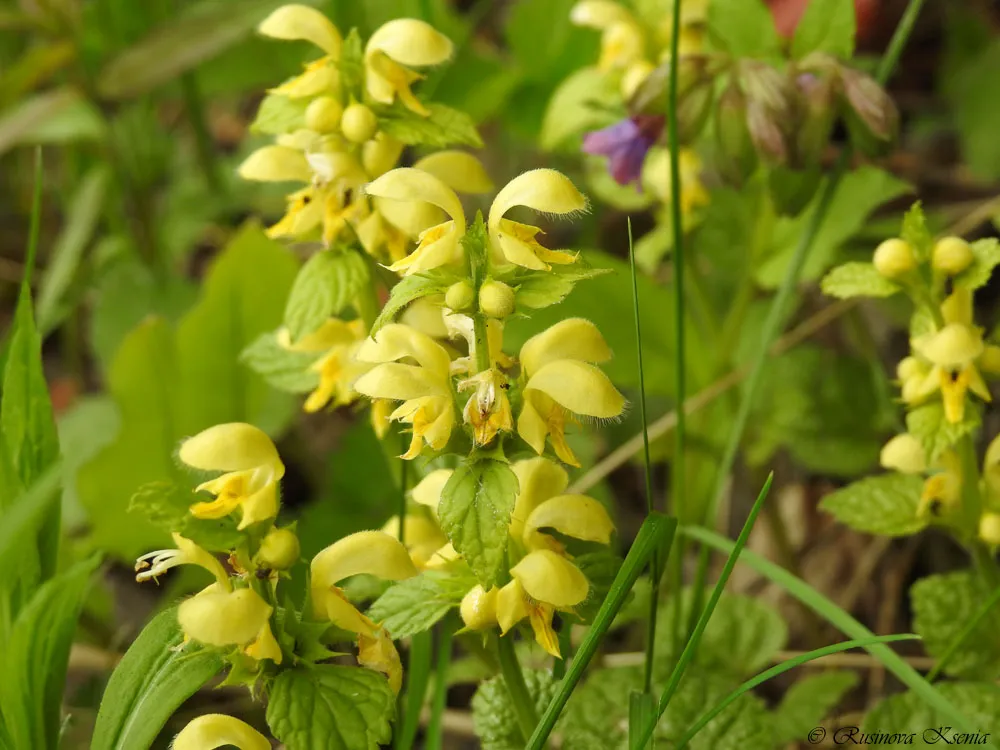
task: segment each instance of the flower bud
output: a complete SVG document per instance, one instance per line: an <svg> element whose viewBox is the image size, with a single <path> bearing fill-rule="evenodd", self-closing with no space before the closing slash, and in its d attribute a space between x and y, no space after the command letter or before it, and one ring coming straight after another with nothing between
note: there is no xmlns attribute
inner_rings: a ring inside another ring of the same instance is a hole
<svg viewBox="0 0 1000 750"><path fill-rule="evenodd" d="M977 363L980 369L983 373L995 376L1000 375L1000 346L991 344L987 344L979 358Z"/></svg>
<svg viewBox="0 0 1000 750"><path fill-rule="evenodd" d="M504 319L514 311L515 295L514 290L505 283L490 279L481 286L479 294L479 306L481 311L491 318Z"/></svg>
<svg viewBox="0 0 1000 750"><path fill-rule="evenodd" d="M756 164L757 157L747 124L747 107L746 98L735 83L731 83L720 96L715 111L715 127L717 141L721 158L721 167L727 179L739 185L752 172Z"/></svg>
<svg viewBox="0 0 1000 750"><path fill-rule="evenodd" d="M365 142L362 148L362 164L367 174L373 179L378 177L395 167L402 153L404 144L380 131L372 140Z"/></svg>
<svg viewBox="0 0 1000 750"><path fill-rule="evenodd" d="M706 78L678 97L677 116L678 137L681 144L687 144L696 139L703 129L711 111L715 96L715 88L714 83L711 78Z"/></svg>
<svg viewBox="0 0 1000 750"><path fill-rule="evenodd" d="M497 625L496 603L497 597L497 590L493 587L487 592L478 584L468 592L462 600L460 607L460 614L466 627L471 630L480 630Z"/></svg>
<svg viewBox="0 0 1000 750"><path fill-rule="evenodd" d="M787 163L789 154L786 139L786 135L783 131L780 122L771 111L758 102L750 100L747 105L747 122L752 142L757 152L764 161L774 165Z"/></svg>
<svg viewBox="0 0 1000 750"><path fill-rule="evenodd" d="M834 83L831 77L811 72L800 72L795 79L795 89L798 95L797 100L799 117L794 139L794 160L801 165L817 163L829 142L836 117L836 108L834 100Z"/></svg>
<svg viewBox="0 0 1000 750"><path fill-rule="evenodd" d="M667 110L670 82L670 60L662 63L647 74L627 103L629 115L644 114L662 115ZM711 83L712 79L708 75L707 70L708 58L704 56L687 55L681 57L678 67L677 95L679 103L694 89Z"/></svg>
<svg viewBox="0 0 1000 750"><path fill-rule="evenodd" d="M475 298L475 292L470 282L466 280L462 280L451 285L447 290L445 296L445 303L447 307L456 312L465 311L471 307Z"/></svg>
<svg viewBox="0 0 1000 750"><path fill-rule="evenodd" d="M259 564L269 569L278 570L286 570L292 567L300 558L300 543L294 532L289 529L272 528L264 538L257 553L257 560Z"/></svg>
<svg viewBox="0 0 1000 750"><path fill-rule="evenodd" d="M310 103L305 112L305 124L308 129L321 133L330 133L336 131L340 125L344 109L338 100L330 96L320 96Z"/></svg>
<svg viewBox="0 0 1000 750"><path fill-rule="evenodd" d="M927 368L920 360L913 356L907 356L898 363L896 370L897 377L900 381L904 381L914 377L921 377L927 374Z"/></svg>
<svg viewBox="0 0 1000 750"><path fill-rule="evenodd" d="M923 473L927 468L924 449L918 439L908 433L904 433L894 437L885 444L880 453L880 464L885 468L908 474Z"/></svg>
<svg viewBox="0 0 1000 750"><path fill-rule="evenodd" d="M932 265L935 270L950 276L956 275L967 269L974 260L974 255L967 241L959 237L951 236L940 239L935 245L932 254Z"/></svg>
<svg viewBox="0 0 1000 750"><path fill-rule="evenodd" d="M345 137L349 140L356 143L363 143L373 137L377 129L378 121L373 111L365 105L358 103L350 104L344 111L341 120L341 129Z"/></svg>
<svg viewBox="0 0 1000 750"><path fill-rule="evenodd" d="M990 512L984 512L980 519L978 533L980 539L990 545L1000 545L1000 513Z"/></svg>
<svg viewBox="0 0 1000 750"><path fill-rule="evenodd" d="M843 66L841 72L845 96L848 104L847 117L848 126L856 146L868 153L875 152L895 139L899 128L899 114L895 104L882 87L871 76Z"/></svg>
<svg viewBox="0 0 1000 750"><path fill-rule="evenodd" d="M900 238L893 238L884 241L876 248L873 258L873 263L878 273L889 279L895 279L912 270L916 267L916 257L913 249L910 244Z"/></svg>

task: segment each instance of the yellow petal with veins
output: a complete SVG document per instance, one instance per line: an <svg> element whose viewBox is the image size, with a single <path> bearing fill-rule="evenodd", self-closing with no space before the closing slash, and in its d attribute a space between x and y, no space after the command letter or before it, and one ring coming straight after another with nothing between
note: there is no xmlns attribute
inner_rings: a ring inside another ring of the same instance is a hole
<svg viewBox="0 0 1000 750"><path fill-rule="evenodd" d="M624 409L626 401L603 372L597 366L574 360L559 360L545 365L529 378L525 391L534 389L546 394L557 403L574 413L601 418L611 418L619 416Z"/></svg>
<svg viewBox="0 0 1000 750"><path fill-rule="evenodd" d="M441 392L440 380L432 376L426 369L416 366L391 362L376 366L357 380L353 386L357 392L374 399L409 400Z"/></svg>
<svg viewBox="0 0 1000 750"><path fill-rule="evenodd" d="M271 750L271 743L266 737L247 724L233 717L220 714L207 714L193 719L175 737L171 746L172 750L215 750L220 747L234 746L242 750Z"/></svg>
<svg viewBox="0 0 1000 750"><path fill-rule="evenodd" d="M366 362L392 362L409 357L415 359L423 368L440 377L448 377L451 361L447 350L427 335L408 326L393 323L384 326L371 338L366 340L357 354L358 360Z"/></svg>
<svg viewBox="0 0 1000 750"><path fill-rule="evenodd" d="M587 200L566 176L555 170L542 168L525 172L511 180L496 196L490 208L488 222L492 234L502 217L514 206L524 206L539 212L559 215L586 210Z"/></svg>
<svg viewBox="0 0 1000 750"><path fill-rule="evenodd" d="M589 584L585 576L574 564L564 557L549 549L532 551L510 570L512 577L521 583L526 593L535 600L562 609L573 607L586 599L589 591Z"/></svg>
<svg viewBox="0 0 1000 750"><path fill-rule="evenodd" d="M520 350L519 356L522 366L530 377L544 365L557 360L572 359L592 363L601 363L611 359L612 353L599 330L592 322L582 318L569 318L558 323L527 340Z"/></svg>
<svg viewBox="0 0 1000 750"><path fill-rule="evenodd" d="M544 528L552 528L567 536L586 541L608 544L615 527L603 505L592 498L582 495L560 495L545 501L536 507L527 518L523 534L524 543L530 548L545 543L537 537L546 536L538 531Z"/></svg>
<svg viewBox="0 0 1000 750"><path fill-rule="evenodd" d="M405 167L392 170L366 185L365 192L369 195L398 201L427 202L440 208L455 221L458 234L463 236L466 227L464 210L456 193L438 177L426 171Z"/></svg>
<svg viewBox="0 0 1000 750"><path fill-rule="evenodd" d="M274 467L275 479L280 479L285 471L273 443L266 433L252 425L244 423L228 423L211 427L184 441L179 449L179 457L182 462L196 469L220 471L240 471L265 466Z"/></svg>
<svg viewBox="0 0 1000 750"><path fill-rule="evenodd" d="M269 145L255 150L244 160L238 169L239 175L246 180L269 182L310 182L312 178L312 170L306 157L302 151L285 146Z"/></svg>
<svg viewBox="0 0 1000 750"><path fill-rule="evenodd" d="M501 635L505 635L512 627L529 615L526 601L525 590L519 579L515 578L497 592L495 605L497 621L501 629Z"/></svg>
<svg viewBox="0 0 1000 750"><path fill-rule="evenodd" d="M266 18L258 27L258 31L265 36L283 40L304 40L312 43L334 58L339 57L342 43L342 38L336 26L322 13L314 8L299 4L290 4L279 7Z"/></svg>
<svg viewBox="0 0 1000 750"><path fill-rule="evenodd" d="M470 194L484 194L493 190L493 185L481 161L473 155L466 152L455 150L442 150L419 159L412 167L427 172L435 176L454 191Z"/></svg>

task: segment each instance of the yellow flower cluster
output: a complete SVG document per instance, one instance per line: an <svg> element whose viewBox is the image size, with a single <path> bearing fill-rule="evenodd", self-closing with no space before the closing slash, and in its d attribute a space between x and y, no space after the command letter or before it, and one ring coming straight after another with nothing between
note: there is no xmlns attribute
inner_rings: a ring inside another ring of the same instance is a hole
<svg viewBox="0 0 1000 750"><path fill-rule="evenodd" d="M273 572L290 568L299 560L299 543L293 531L272 526L279 509L278 482L285 471L272 442L260 429L248 424L236 423L214 426L185 441L178 452L181 462L196 470L223 472L219 477L199 485L195 491L212 493L214 500L192 503L188 512L197 519L217 519L240 512L239 530L248 530L252 525L259 540L253 556L240 555L246 550L234 550L228 559L233 570L228 572L218 558L182 535L173 533L175 549L157 550L137 559L137 581L155 579L170 569L183 564L197 565L211 573L216 581L178 606L178 622L187 639L211 647L237 650L257 663L267 660L279 666L286 657L272 630L277 578ZM418 573L404 547L393 537L381 531L366 531L344 538L317 554L311 564L312 616L354 634L358 642L360 665L385 673L393 690L399 691L402 672L399 657L389 636L356 609L337 586L346 577L364 573L395 582ZM250 744L228 741L242 747L255 747L252 734L240 735L241 729L226 717L203 717L202 724L193 723L178 737L191 742L190 747L200 747L195 739L214 735L242 738Z"/></svg>
<svg viewBox="0 0 1000 750"><path fill-rule="evenodd" d="M614 526L605 508L595 500L583 495L565 494L569 476L561 466L540 456L511 464L520 485L509 529L508 555L511 561L508 584L486 590L479 584L471 588L461 602L460 613L468 630L500 629L502 635L527 618L540 646L555 657L560 657L558 640L552 624L556 611L570 613L590 596L590 584L565 547L550 531L578 540L606 545L610 543ZM442 468L429 474L412 491L413 500L428 509L429 517L415 513L407 516L407 543L413 563L422 568L446 572L461 564L461 558L446 540L435 520L442 491L453 471Z"/></svg>
<svg viewBox="0 0 1000 750"><path fill-rule="evenodd" d="M380 118L373 107L401 102L407 109L424 118L431 114L410 89L422 76L413 69L437 65L452 57L453 43L426 23L415 19L396 19L375 30L363 52L363 90L360 94L342 85L341 62L344 43L341 33L324 14L311 7L293 4L279 7L258 28L263 35L282 40L305 40L317 46L323 55L307 65L303 73L272 90L270 94L305 104L303 127L278 135L275 143L256 150L238 169L243 179L271 182L300 182L305 186L289 194L286 214L268 230L269 236L303 240L317 238L327 247L344 238L357 238L370 254L396 262L402 261L414 237L436 221L437 212L426 205L396 209L368 199L363 190L364 185L397 165L405 144L380 129ZM489 191L491 185L479 161L462 151L444 151L418 161L414 168L429 171L457 189L473 193Z"/></svg>

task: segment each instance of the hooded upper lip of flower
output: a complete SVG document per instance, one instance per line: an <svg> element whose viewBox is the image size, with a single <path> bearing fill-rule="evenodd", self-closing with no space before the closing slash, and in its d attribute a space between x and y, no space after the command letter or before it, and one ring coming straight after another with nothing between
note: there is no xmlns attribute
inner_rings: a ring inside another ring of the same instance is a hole
<svg viewBox="0 0 1000 750"><path fill-rule="evenodd" d="M282 653L270 628L270 619L273 609L253 588L241 588L233 590L218 583L214 583L181 603L178 609L178 622L186 636L198 642L214 646L241 646L246 654L258 660L266 658L280 664L282 660Z"/></svg>
<svg viewBox="0 0 1000 750"><path fill-rule="evenodd" d="M368 93L375 101L390 105L396 97L410 110L422 116L429 116L430 112L411 92L410 85L423 77L406 66L431 66L439 64L450 58L453 52L453 46L449 39L425 22L413 19L395 19L385 24L373 33L365 48L366 85Z"/></svg>
<svg viewBox="0 0 1000 750"><path fill-rule="evenodd" d="M277 486L284 473L284 466L272 441L261 429L247 423L228 423L209 428L182 443L178 456L184 464L197 469L226 472L221 475L198 486L195 491L205 490L216 496L213 501L193 504L189 510L195 517L212 519L224 517L239 507L243 512L238 528L243 529L254 523L274 518L278 510Z"/></svg>
<svg viewBox="0 0 1000 750"><path fill-rule="evenodd" d="M311 42L326 53L323 57L307 65L304 72L271 91L293 98L306 97L337 89L339 85L339 72L334 65L341 55L342 37L339 31L326 16L314 8L298 4L290 4L276 8L257 28L262 35L283 40L303 40Z"/></svg>
<svg viewBox="0 0 1000 750"><path fill-rule="evenodd" d="M402 679L402 668L397 651L385 630L374 623L349 602L337 584L353 575L368 574L387 581L398 581L417 575L417 571L406 548L396 539L381 531L361 531L343 538L317 554L312 561L310 582L312 607L315 616L327 619L335 625L358 635L359 649L359 661L362 665L385 673L393 690L398 692Z"/></svg>
<svg viewBox="0 0 1000 750"><path fill-rule="evenodd" d="M492 252L497 262L514 264L538 270L549 270L548 261L554 263L572 263L576 256L570 252L547 250L533 238L540 232L538 228L505 219L504 215L515 206L524 206L540 212L563 215L586 210L587 200L564 175L552 169L536 169L515 177L497 194L490 208L487 224ZM456 192L435 176L414 168L400 168L386 173L365 187L369 195L397 201L431 203L444 211L451 219L422 232L417 250L407 257L390 268L408 274L428 270L461 260L460 241L467 227L466 216Z"/></svg>
<svg viewBox="0 0 1000 750"><path fill-rule="evenodd" d="M220 714L206 714L191 720L176 736L171 746L173 750L202 750L229 745L235 746L241 750L270 750L271 744L266 737L244 722L231 716Z"/></svg>
<svg viewBox="0 0 1000 750"><path fill-rule="evenodd" d="M409 449L403 457L407 459L415 458L420 452L425 441L436 451L446 446L455 422L455 408L450 375L450 358L446 349L425 334L402 324L389 324L380 329L374 337L366 340L355 355L359 361L377 364L354 383L355 390L370 397L404 401L391 415L389 419L410 422L413 426L413 435ZM418 364L406 364L397 360L414 359Z"/></svg>
<svg viewBox="0 0 1000 750"><path fill-rule="evenodd" d="M523 376L527 379L522 392L523 403L517 424L518 433L539 454L543 453L547 435L551 440L555 451L561 460L572 465L579 465L564 436L564 424L568 412L599 418L615 418L625 409L626 401L602 371L593 364L610 360L611 352L596 326L588 320L573 318L562 321L528 340L519 352Z"/></svg>

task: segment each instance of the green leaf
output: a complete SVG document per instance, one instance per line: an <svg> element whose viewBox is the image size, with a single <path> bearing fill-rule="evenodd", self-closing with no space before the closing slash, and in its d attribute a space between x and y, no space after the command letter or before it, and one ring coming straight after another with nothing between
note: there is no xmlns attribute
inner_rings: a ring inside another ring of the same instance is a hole
<svg viewBox="0 0 1000 750"><path fill-rule="evenodd" d="M139 96L175 79L182 74L217 55L247 36L271 11L282 4L282 0L247 0L241 4L240 12L234 12L231 5L213 0L203 0L192 6L186 6L182 13L159 25L148 35L123 51L110 61L98 75L97 85L100 95L109 99L125 99Z"/></svg>
<svg viewBox="0 0 1000 750"><path fill-rule="evenodd" d="M933 246L933 237L927 226L925 215L920 201L916 201L904 215L901 228L900 237L914 248L918 258L922 260L930 260Z"/></svg>
<svg viewBox="0 0 1000 750"><path fill-rule="evenodd" d="M937 688L944 697L954 704L962 707L963 714L967 717L973 728L964 733L954 727L951 718L929 706L918 696L911 692L894 695L876 705L865 717L861 732L873 734L877 732L902 734L901 743L911 746L939 747L958 744L965 745L985 745L995 731L997 718L1000 714L1000 686L987 683L954 682L938 684Z"/></svg>
<svg viewBox="0 0 1000 750"><path fill-rule="evenodd" d="M820 278L826 270L838 260L838 252L846 242L864 228L870 215L881 205L912 190L911 186L886 171L866 165L846 174L838 184L826 215L814 240L803 268L801 277L803 281L812 281ZM780 217L775 223L768 255L756 270L757 281L766 288L773 289L780 285L800 238L812 216L823 190L821 188L807 208L795 217Z"/></svg>
<svg viewBox="0 0 1000 750"><path fill-rule="evenodd" d="M363 42L357 29L353 28L344 40L337 65L340 73L340 84L344 91L352 93L360 101L363 94L363 88L365 79Z"/></svg>
<svg viewBox="0 0 1000 750"><path fill-rule="evenodd" d="M996 139L994 126L1000 117L1000 79L996 74L1000 61L1000 43L990 34L982 45L974 45L963 39L949 41L949 58L965 57L948 66L954 70L943 80L959 138L963 161L976 178L990 180L1000 176L1000 141ZM977 32L985 35L989 33L977 15L973 21L978 27ZM967 13L975 13L970 7Z"/></svg>
<svg viewBox="0 0 1000 750"><path fill-rule="evenodd" d="M5 570L5 575L0 581L0 595L8 601L14 593L19 593L25 600L37 582L39 571L36 548L37 533L46 519L58 511L59 488L61 473L59 465L54 465L28 489L18 494L13 502L4 509L0 526L0 569ZM0 612L8 617L16 614L18 603L11 604L4 602ZM11 623L0 616L0 635L4 635ZM18 583L24 588L17 592Z"/></svg>
<svg viewBox="0 0 1000 750"><path fill-rule="evenodd" d="M0 115L0 155L17 145L35 142L39 131L43 126L71 109L84 106L80 94L71 88L64 87L33 95L26 98Z"/></svg>
<svg viewBox="0 0 1000 750"><path fill-rule="evenodd" d="M329 317L339 314L352 302L370 278L368 265L360 253L350 249L333 249L321 251L312 256L300 270L291 289L284 314L284 321L293 342L318 329Z"/></svg>
<svg viewBox="0 0 1000 750"><path fill-rule="evenodd" d="M881 372L874 374L868 361L814 345L806 344L766 362L761 390L754 405L746 460L753 465L764 465L771 461L776 451L783 448L803 467L816 472L846 477L856 477L876 465L886 429L895 415L895 407L875 380L883 377ZM843 409L843 403L852 403L852 409Z"/></svg>
<svg viewBox="0 0 1000 750"><path fill-rule="evenodd" d="M425 571L421 575L394 584L380 597L375 601L366 613L368 617L384 626L394 639L399 640L428 630L453 608L457 607L470 588L475 585L475 581L456 579L450 575L437 574L432 571Z"/></svg>
<svg viewBox="0 0 1000 750"><path fill-rule="evenodd" d="M250 126L251 132L276 135L288 133L305 127L305 111L311 99L306 97L293 99L279 94L267 94L261 102L254 120Z"/></svg>
<svg viewBox="0 0 1000 750"><path fill-rule="evenodd" d="M612 101L617 94L613 77L596 67L588 66L576 71L558 85L549 101L539 136L539 144L545 151L578 149L581 134L613 124L615 117L613 113L601 106L603 102Z"/></svg>
<svg viewBox="0 0 1000 750"><path fill-rule="evenodd" d="M853 3L845 0L834 0L830 2L812 2L806 5L805 10L796 27L791 46L791 54L796 59L800 59L813 52L824 52L849 61L854 51L854 40L856 29L855 9Z"/></svg>
<svg viewBox="0 0 1000 750"><path fill-rule="evenodd" d="M129 500L137 488L149 482L177 479L178 468L173 455L180 439L216 424L239 421L252 423L271 433L281 430L294 407L292 398L269 387L261 378L239 363L240 352L261 334L278 326L284 301L296 270L296 261L286 249L265 237L259 228L250 226L242 230L213 262L203 281L201 298L179 323L176 332L162 319L148 319L125 339L107 374L107 388L121 411L122 425L117 440L81 469L76 480L80 501L89 513L95 544L124 559L135 558L138 554L166 543L168 538L160 528L126 512Z"/></svg>
<svg viewBox="0 0 1000 750"><path fill-rule="evenodd" d="M291 393L303 393L311 391L319 384L319 374L309 369L317 360L317 353L294 351L281 346L277 337L277 330L262 334L241 352L239 360L262 377L272 387Z"/></svg>
<svg viewBox="0 0 1000 750"><path fill-rule="evenodd" d="M308 669L283 670L273 682L267 709L267 722L273 733L290 750L374 750L391 740L391 723L395 708L395 697L385 678L373 671L358 667L323 665Z"/></svg>
<svg viewBox="0 0 1000 750"><path fill-rule="evenodd" d="M413 274L402 278L392 289L389 298L374 322L370 335L374 336L383 326L395 320L405 307L415 300L426 296L445 293L451 281L438 275L420 274Z"/></svg>
<svg viewBox="0 0 1000 750"><path fill-rule="evenodd" d="M202 519L194 517L189 510L191 505L199 500L191 487L167 481L159 481L146 484L138 488L130 500L128 510L130 514L144 514L148 520L168 533L175 532L210 551L229 552L245 537L237 528L236 520L229 516L218 519Z"/></svg>
<svg viewBox="0 0 1000 750"><path fill-rule="evenodd" d="M458 145L472 146L478 148L482 147L483 143L471 118L463 112L451 108L442 104L434 103L427 105L430 115L423 117L409 110L399 102L390 107L376 109L380 130L408 145L420 145L432 148L441 148Z"/></svg>
<svg viewBox="0 0 1000 750"><path fill-rule="evenodd" d="M109 184L110 174L106 166L102 165L90 169L77 188L70 202L65 223L53 248L41 281L37 307L39 327L42 331L50 331L64 317L70 302L65 299L81 261L84 251L94 234L100 219Z"/></svg>
<svg viewBox="0 0 1000 750"><path fill-rule="evenodd" d="M873 264L868 262L848 262L831 270L822 280L821 287L824 294L842 299L846 299L859 296L876 297L888 297L900 291L902 287L878 273Z"/></svg>
<svg viewBox="0 0 1000 750"><path fill-rule="evenodd" d="M441 526L458 552L464 557L485 588L493 584L503 565L507 542L510 517L518 490L517 477L506 463L494 459L484 458L464 463L452 473L443 489L438 512Z"/></svg>
<svg viewBox="0 0 1000 750"><path fill-rule="evenodd" d="M693 663L705 671L738 679L754 673L769 663L788 642L788 629L781 615L769 605L751 597L725 593L719 601L704 633ZM675 664L677 654L671 653L674 640L670 630L675 621L674 608L680 599L684 613L689 613L693 598L691 589L686 587L682 597L673 596L661 606L658 618L656 654L658 670L666 677Z"/></svg>
<svg viewBox="0 0 1000 750"><path fill-rule="evenodd" d="M996 266L1000 264L1000 245L996 238L986 238L970 243L974 258L973 262L970 267L954 279L954 285L960 288L975 290L985 286L990 279L992 273Z"/></svg>
<svg viewBox="0 0 1000 750"><path fill-rule="evenodd" d="M964 437L973 433L981 423L981 418L977 409L966 407L962 422L955 423L949 422L945 417L943 403L939 400L911 409L906 418L907 431L919 440L925 449L927 464L932 464L942 453Z"/></svg>
<svg viewBox="0 0 1000 750"><path fill-rule="evenodd" d="M481 741L483 750L523 750L524 744L511 697L501 676L496 676L484 682L480 685L472 699L472 719L476 735ZM545 710L555 692L556 685L549 670L524 669L525 682L538 714Z"/></svg>
<svg viewBox="0 0 1000 750"><path fill-rule="evenodd" d="M5 677L0 685L0 707L5 725L14 737L13 747L34 748L58 748L62 722L61 710L70 651L77 626L77 620L87 594L89 581L99 562L98 557L77 564L66 571L50 579L37 589L27 605L18 615L9 638L2 645L2 670Z"/></svg>
<svg viewBox="0 0 1000 750"><path fill-rule="evenodd" d="M975 616L984 600L991 594L991 588L973 571L966 570L940 575L933 575L919 580L909 589L914 615L913 628L923 639L927 653L939 659L946 654L952 642L963 630L965 625ZM951 676L969 679L994 680L1000 673L1000 640L995 636L1000 630L1000 608L994 607L979 623L950 657L944 671Z"/></svg>
<svg viewBox="0 0 1000 750"><path fill-rule="evenodd" d="M839 671L830 671L811 675L798 679L785 693L775 712L774 719L775 742L781 746L805 738L810 730L821 725L823 720L829 713L860 680L855 672Z"/></svg>
<svg viewBox="0 0 1000 750"><path fill-rule="evenodd" d="M516 287L516 305L521 308L535 309L551 306L559 303L571 292L578 281L589 279L612 272L608 269L590 268L581 260L574 264L553 266L551 271L532 271L520 272L508 282Z"/></svg>
<svg viewBox="0 0 1000 750"><path fill-rule="evenodd" d="M914 534L926 527L926 521L917 514L923 482L919 476L896 473L887 473L863 479L828 495L822 501L820 507L833 515L839 521L859 531L895 537Z"/></svg>
<svg viewBox="0 0 1000 750"><path fill-rule="evenodd" d="M218 654L208 650L194 649L189 645L180 651L183 636L178 625L176 608L170 608L157 615L139 634L113 672L104 691L91 742L91 750L132 750L150 747L167 721L180 705L224 668Z"/></svg>
<svg viewBox="0 0 1000 750"><path fill-rule="evenodd" d="M769 9L762 0L713 0L708 9L708 30L713 41L734 56L763 58L779 56L781 52L781 42Z"/></svg>

